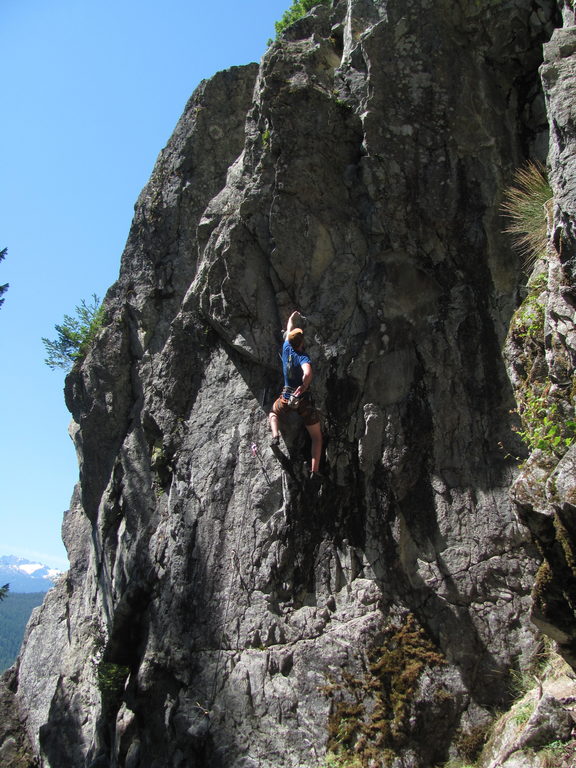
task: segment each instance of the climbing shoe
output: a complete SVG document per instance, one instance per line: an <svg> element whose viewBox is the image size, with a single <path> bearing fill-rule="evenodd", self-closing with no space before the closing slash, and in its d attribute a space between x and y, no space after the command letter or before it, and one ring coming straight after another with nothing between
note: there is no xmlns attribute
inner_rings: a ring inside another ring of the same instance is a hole
<svg viewBox="0 0 576 768"><path fill-rule="evenodd" d="M324 477L320 473L316 472L310 472L308 478L306 485L307 490L314 495L321 496L323 493L324 481Z"/></svg>
<svg viewBox="0 0 576 768"><path fill-rule="evenodd" d="M279 436L271 438L270 445L271 449L276 458L282 461L285 458L280 447L279 442Z"/></svg>

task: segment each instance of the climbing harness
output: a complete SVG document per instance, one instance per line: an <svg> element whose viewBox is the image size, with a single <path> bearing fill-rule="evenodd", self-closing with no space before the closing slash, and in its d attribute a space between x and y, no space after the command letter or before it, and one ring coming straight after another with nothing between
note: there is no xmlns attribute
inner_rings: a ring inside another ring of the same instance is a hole
<svg viewBox="0 0 576 768"><path fill-rule="evenodd" d="M294 394L295 390L296 389L286 386L282 389L281 396L282 400L292 409L297 410L299 406L301 397Z"/></svg>

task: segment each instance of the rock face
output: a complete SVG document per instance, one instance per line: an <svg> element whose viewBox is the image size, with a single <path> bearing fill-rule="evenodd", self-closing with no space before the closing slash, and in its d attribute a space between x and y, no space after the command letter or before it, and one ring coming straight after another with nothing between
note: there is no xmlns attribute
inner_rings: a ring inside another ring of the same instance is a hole
<svg viewBox="0 0 576 768"><path fill-rule="evenodd" d="M576 22L573 9L567 5L563 9L565 27L556 30L550 42L544 46L544 61L541 72L551 129L549 160L553 199L550 210L549 231L550 240L545 256L536 267L529 293L513 324L508 346L516 389L527 401L537 405L539 423L545 422L544 439L535 448L513 487L513 496L522 519L529 527L543 557L534 588L533 620L540 628L558 642L560 650L572 667L576 666L576 615L573 607L576 582L576 441L575 394L576 329L574 309L576 305L576 201L574 181L576 177L575 89L576 63ZM528 334L517 333L527 312L540 317ZM517 364L522 356L528 362Z"/></svg>
<svg viewBox="0 0 576 768"><path fill-rule="evenodd" d="M427 768L468 752L495 708L507 703L509 669L527 662L535 647L529 597L539 559L508 495L521 446L511 429L515 399L500 350L517 303L521 276L498 215L503 188L526 157L545 159L548 146L546 110L538 73L543 45L559 22L551 1L343 0L298 20L256 65L221 72L196 90L140 198L117 281L106 297L107 326L65 384L82 477L63 525L72 568L30 624L13 687L38 758L44 768L114 766L130 768L310 768L325 766ZM267 411L280 386L278 351L286 318L295 307L303 312L325 442L322 486L310 485L302 468L310 449L298 423L285 427L282 464L268 450ZM571 238L571 209L566 203L563 237Z"/></svg>

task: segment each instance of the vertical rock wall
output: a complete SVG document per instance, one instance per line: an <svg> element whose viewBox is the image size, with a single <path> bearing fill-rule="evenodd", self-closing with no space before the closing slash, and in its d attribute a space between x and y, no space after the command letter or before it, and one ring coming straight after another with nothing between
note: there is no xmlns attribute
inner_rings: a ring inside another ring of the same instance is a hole
<svg viewBox="0 0 576 768"><path fill-rule="evenodd" d="M438 0L340 0L333 9L322 6L295 23L256 65L222 72L197 89L138 202L118 281L106 298L108 323L87 357L68 377L65 396L73 416L81 479L63 527L72 567L29 628L18 671L17 696L43 766L289 768L321 766L327 749L343 762L353 753L362 766L425 768L463 752L508 696L508 671L529 658L535 644L528 599L537 563L527 530L517 522L509 497L518 446L509 425L514 401L500 351L516 301L520 269L501 234L501 190L523 159L547 153L547 124L538 74L542 43L553 32L555 7L552 3ZM307 438L296 423L286 426L283 464L269 452L266 413L278 389L280 330L294 308L303 312L325 438L324 481L319 490L306 480Z"/></svg>
<svg viewBox="0 0 576 768"><path fill-rule="evenodd" d="M521 518L531 530L543 558L534 587L532 618L543 631L557 641L561 652L573 668L576 664L576 618L574 600L576 581L576 530L574 520L576 509L576 444L575 388L576 336L575 314L576 298L576 260L575 129L576 21L572 4L562 3L564 27L556 30L550 42L545 47L541 75L545 90L550 130L549 168L553 197L549 206L549 243L534 271L527 298L517 313L508 342L509 356L512 360L526 360L522 366L512 364L513 380L519 393L528 404L539 408L537 427L545 438L537 442L513 488L513 496ZM528 313L539 318L528 334L519 332Z"/></svg>

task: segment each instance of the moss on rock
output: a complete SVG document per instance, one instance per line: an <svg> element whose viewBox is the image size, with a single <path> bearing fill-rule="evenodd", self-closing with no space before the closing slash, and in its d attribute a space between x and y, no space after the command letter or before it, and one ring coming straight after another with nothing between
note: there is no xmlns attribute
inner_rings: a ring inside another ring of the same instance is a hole
<svg viewBox="0 0 576 768"><path fill-rule="evenodd" d="M359 677L344 673L340 682L327 687L326 691L333 701L328 728L328 750L340 766L348 765L353 758L361 768L390 765L398 748L405 744L407 736L407 725L418 690L420 678L425 670L445 664L445 659L412 614L407 614L402 622L389 625L383 630L382 637L369 653L367 668L363 676Z"/></svg>

